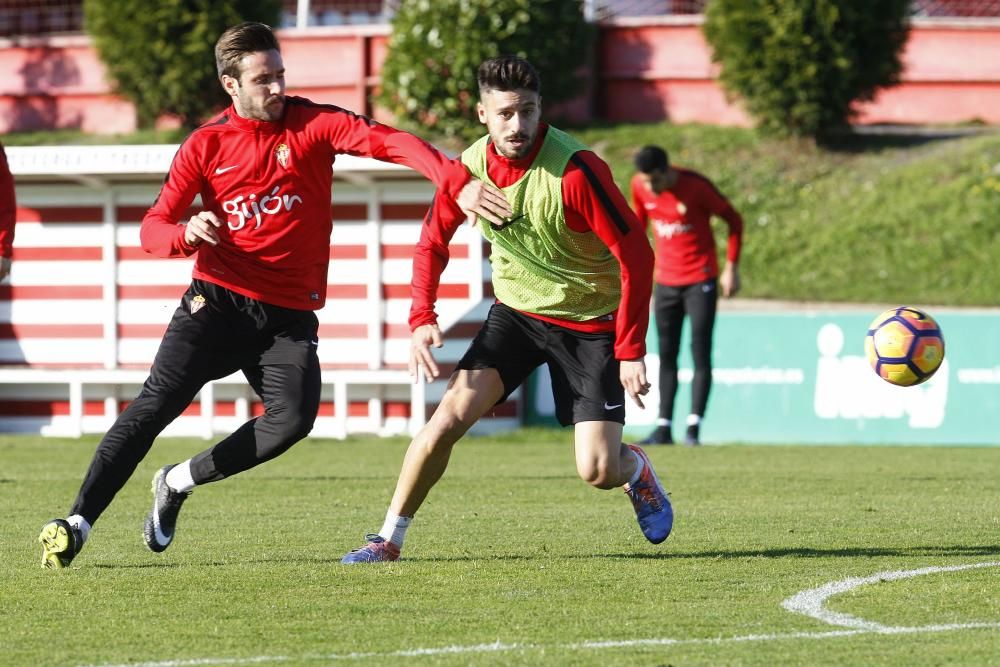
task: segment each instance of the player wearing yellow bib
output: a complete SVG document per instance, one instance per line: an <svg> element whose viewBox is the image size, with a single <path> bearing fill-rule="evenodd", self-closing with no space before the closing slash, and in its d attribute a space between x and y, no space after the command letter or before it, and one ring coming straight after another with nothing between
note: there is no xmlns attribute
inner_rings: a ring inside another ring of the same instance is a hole
<svg viewBox="0 0 1000 667"><path fill-rule="evenodd" d="M453 446L484 413L503 401L541 364L549 366L558 421L574 426L576 467L581 479L600 489L625 488L646 539L657 544L668 538L674 517L666 494L644 452L638 446L622 444L626 392L640 407L649 388L644 361L654 256L643 227L617 189L605 162L564 132L540 122L540 80L528 61L510 56L486 60L477 71L480 97L476 112L490 133L465 150L461 160L480 182L500 188L512 213L501 225L478 219L479 228L491 245L492 283L497 300L451 379L437 410L409 447L383 527L360 548L344 556L343 563L397 561L412 517L445 471ZM415 254L412 289L410 370L416 380L437 378L439 369L429 348L443 345L434 308L440 276L449 259L448 243L465 218L455 202L436 197L427 216Z"/></svg>

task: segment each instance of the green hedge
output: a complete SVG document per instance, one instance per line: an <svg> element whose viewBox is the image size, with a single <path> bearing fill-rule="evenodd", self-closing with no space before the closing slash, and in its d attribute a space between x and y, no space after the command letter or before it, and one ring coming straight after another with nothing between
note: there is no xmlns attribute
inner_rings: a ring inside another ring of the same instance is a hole
<svg viewBox="0 0 1000 667"><path fill-rule="evenodd" d="M774 132L819 138L846 125L852 117L852 103L871 99L879 88L897 82L901 69L900 54L907 39L909 0L713 0L707 4L704 32L713 50L713 60L721 64L721 84L740 100L762 128Z"/></svg>
<svg viewBox="0 0 1000 667"><path fill-rule="evenodd" d="M134 103L140 127L151 127L162 113L179 116L185 127L195 127L212 111L229 103L218 81L214 55L215 42L226 28L246 20L257 20L274 26L280 18L281 0L154 0L84 0L85 26L114 83L117 92Z"/></svg>
<svg viewBox="0 0 1000 667"><path fill-rule="evenodd" d="M527 58L541 72L543 100L549 104L572 98L581 90L583 73L590 51L593 28L584 21L581 0L410 0L403 3L393 20L387 58L382 71L382 84L378 102L393 113L395 124L425 136L452 137L470 139L484 133L474 111L478 96L476 73L480 62L497 55L516 55Z"/></svg>

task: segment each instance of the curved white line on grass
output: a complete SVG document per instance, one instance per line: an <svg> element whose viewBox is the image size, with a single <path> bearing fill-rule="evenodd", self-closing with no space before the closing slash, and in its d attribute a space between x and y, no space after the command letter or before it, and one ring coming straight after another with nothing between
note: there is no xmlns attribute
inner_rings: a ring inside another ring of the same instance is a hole
<svg viewBox="0 0 1000 667"><path fill-rule="evenodd" d="M850 578L798 593L782 603L783 608L793 612L804 614L825 622L850 628L823 632L798 632L687 639L661 638L595 641L555 644L506 644L499 642L488 644L423 648L381 652L357 652L321 655L287 656L257 656L242 658L207 658L114 664L88 665L83 667L209 667L223 665L251 665L272 663L322 661L326 662L392 658L494 653L513 651L552 650L562 649L577 650L594 650L618 648L776 641L798 639L824 639L873 633L888 634L917 634L943 632L959 630L1000 628L1000 622L981 622L902 627L886 626L848 615L827 610L822 606L829 597L867 584L909 578L934 573L1000 566L1000 561L958 566L921 568L916 570L885 572L862 578Z"/></svg>
<svg viewBox="0 0 1000 667"><path fill-rule="evenodd" d="M826 600L834 595L841 594L868 584L891 581L944 572L952 572L978 568L1000 566L1000 562L987 562L974 564L954 566L928 567L912 570L882 572L866 577L854 577L825 584L817 588L802 591L782 602L782 607L791 612L802 614L833 625L871 632L890 633L911 630L911 628L892 627L846 614L829 610L824 607ZM966 624L954 624L954 626L924 626L928 628L939 627L948 629L966 627Z"/></svg>
<svg viewBox="0 0 1000 667"><path fill-rule="evenodd" d="M541 645L521 644L504 644L496 642L491 644L410 649L387 652L356 652L340 654L289 656L256 656L244 658L207 658L114 664L88 665L83 667L200 667L220 665L243 665L287 662L292 660L299 661L339 661L397 657L412 657L499 652L522 649L545 648Z"/></svg>

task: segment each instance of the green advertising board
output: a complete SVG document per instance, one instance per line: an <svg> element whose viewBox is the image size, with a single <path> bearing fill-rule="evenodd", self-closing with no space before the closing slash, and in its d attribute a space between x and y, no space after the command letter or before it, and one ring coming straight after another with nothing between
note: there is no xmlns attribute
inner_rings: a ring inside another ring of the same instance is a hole
<svg viewBox="0 0 1000 667"><path fill-rule="evenodd" d="M963 444L1000 446L1000 311L932 311L947 342L943 365L929 381L914 387L895 387L878 378L864 357L864 337L870 321L881 309L867 311L830 310L720 311L715 328L712 393L701 429L702 442L797 443ZM659 364L655 327L651 326L647 338L647 371L653 386L643 411L627 400L626 438L643 438L655 424L658 401L657 378ZM555 424L548 371L543 367L534 375L525 392L527 423ZM690 404L691 365L688 328L685 324L679 362L680 384L674 410L675 437L681 436Z"/></svg>

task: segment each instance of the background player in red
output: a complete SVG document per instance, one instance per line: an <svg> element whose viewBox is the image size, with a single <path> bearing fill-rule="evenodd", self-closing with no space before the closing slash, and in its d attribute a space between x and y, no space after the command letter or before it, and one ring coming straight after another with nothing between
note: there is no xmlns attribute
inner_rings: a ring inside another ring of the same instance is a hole
<svg viewBox="0 0 1000 667"><path fill-rule="evenodd" d="M480 99L476 111L489 132L461 156L474 175L502 189L515 212L500 224L479 220L480 229L491 244L492 281L497 300L455 372L435 413L409 446L383 528L362 547L344 556L344 564L397 560L412 517L445 470L454 445L481 416L508 397L539 366L546 363L551 374L557 417L562 425L574 425L576 466L581 479L602 490L623 487L631 500L642 531L649 541L660 544L670 534L673 518L671 505L645 453L638 446L622 444L626 392L639 406L648 389L644 360L653 259L647 236L612 180L608 166L586 147L556 128L540 122L540 79L528 61L511 56L485 60L477 72ZM428 213L415 254L412 293L410 370L416 380L437 378L439 371L429 348L443 345L434 309L439 278L449 258L448 243L466 216L453 202L438 196Z"/></svg>
<svg viewBox="0 0 1000 667"><path fill-rule="evenodd" d="M225 31L214 48L221 84L232 99L232 106L193 132L179 148L157 200L143 219L140 235L143 249L159 257L196 256L192 283L171 320L141 393L126 408L99 444L68 518L52 520L42 528L43 567L64 568L81 549L90 529L149 450L155 437L187 407L205 383L241 370L264 404L265 412L213 446L181 464L164 466L153 479L154 502L143 529L147 547L161 552L171 544L178 511L194 486L230 477L281 454L311 431L321 397L316 311L325 305L331 227L332 164L338 154L365 156L413 167L438 185L438 198L450 201L463 192L468 212L497 222L510 211L501 192L471 179L462 163L448 159L424 141L341 108L285 95L285 71L277 40L268 25L244 22ZM203 209L184 224L177 224L198 194Z"/></svg>
<svg viewBox="0 0 1000 667"><path fill-rule="evenodd" d="M700 441L700 426L706 410L712 379L712 340L719 289L726 298L736 294L740 287L738 264L741 248L743 224L740 214L706 177L694 171L672 166L665 150L656 146L645 146L635 156L636 173L631 182L634 211L640 220L651 227L656 252L654 300L655 321L659 339L659 407L657 427L641 444L673 444L671 425L678 382L677 363L682 325L685 314L690 318L693 365L691 408L687 421L686 444L697 445ZM713 215L723 218L729 228L725 265L720 274L710 220Z"/></svg>
<svg viewBox="0 0 1000 667"><path fill-rule="evenodd" d="M13 249L13 245L16 214L16 201L14 183L4 149L0 143L0 283L10 274Z"/></svg>

